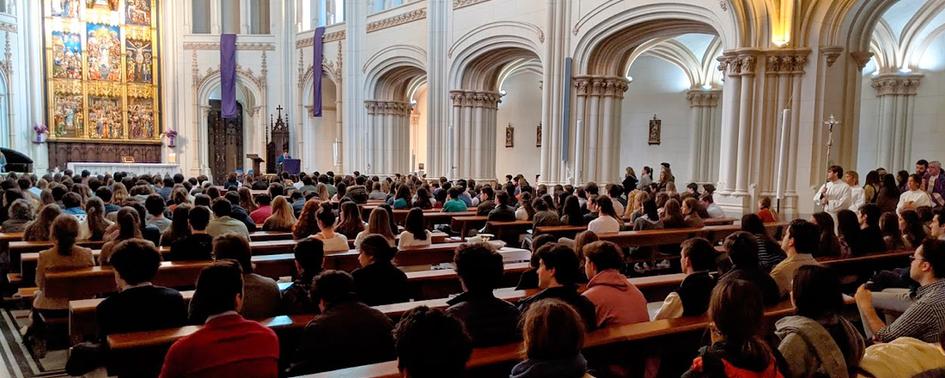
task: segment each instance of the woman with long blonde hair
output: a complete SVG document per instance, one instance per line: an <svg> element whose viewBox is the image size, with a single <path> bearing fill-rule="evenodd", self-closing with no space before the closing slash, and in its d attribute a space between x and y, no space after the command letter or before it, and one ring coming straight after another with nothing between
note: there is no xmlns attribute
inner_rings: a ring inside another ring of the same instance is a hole
<svg viewBox="0 0 945 378"><path fill-rule="evenodd" d="M267 218L263 225L263 231L292 231L297 219L294 215L294 211L285 196L277 196L272 205L272 215Z"/></svg>
<svg viewBox="0 0 945 378"><path fill-rule="evenodd" d="M316 187L316 197L314 197L320 201L328 201L330 198L328 187L323 183L319 183Z"/></svg>
<svg viewBox="0 0 945 378"><path fill-rule="evenodd" d="M124 184L119 182L112 185L112 197L111 204L121 206L125 201L130 196L128 191Z"/></svg>
<svg viewBox="0 0 945 378"><path fill-rule="evenodd" d="M303 239L312 235L318 231L316 216L319 206L321 202L317 198L312 198L305 203L299 217L292 230L293 239L298 240Z"/></svg>
<svg viewBox="0 0 945 378"><path fill-rule="evenodd" d="M370 234L379 234L383 236L393 248L395 245L396 239L391 228L389 216L388 212L384 209L380 207L376 207L370 214L367 228L357 234L354 243L355 248L358 248L363 240Z"/></svg>

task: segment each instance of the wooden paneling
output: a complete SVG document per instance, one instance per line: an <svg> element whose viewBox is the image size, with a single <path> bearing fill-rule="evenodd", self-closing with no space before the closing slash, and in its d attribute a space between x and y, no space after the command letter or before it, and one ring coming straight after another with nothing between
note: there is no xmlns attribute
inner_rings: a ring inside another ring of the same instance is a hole
<svg viewBox="0 0 945 378"><path fill-rule="evenodd" d="M161 163L161 144L84 142L66 142L48 141L49 167L53 168L57 166L64 171L68 162L120 162L123 156L133 156L136 162L143 163Z"/></svg>

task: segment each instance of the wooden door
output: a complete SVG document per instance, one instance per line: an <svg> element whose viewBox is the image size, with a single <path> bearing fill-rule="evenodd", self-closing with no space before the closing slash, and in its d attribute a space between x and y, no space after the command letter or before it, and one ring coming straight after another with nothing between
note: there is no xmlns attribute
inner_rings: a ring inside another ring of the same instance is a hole
<svg viewBox="0 0 945 378"><path fill-rule="evenodd" d="M221 100L210 100L211 109L208 114L209 156L211 173L215 185L222 185L228 175L238 169L242 169L243 144L242 105L237 102L238 117L224 120L221 116Z"/></svg>

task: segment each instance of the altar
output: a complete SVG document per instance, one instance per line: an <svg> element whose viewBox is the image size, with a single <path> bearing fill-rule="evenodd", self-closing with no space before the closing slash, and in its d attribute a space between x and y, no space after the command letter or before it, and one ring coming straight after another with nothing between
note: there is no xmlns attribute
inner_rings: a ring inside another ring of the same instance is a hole
<svg viewBox="0 0 945 378"><path fill-rule="evenodd" d="M149 163L121 163L99 162L71 162L67 164L68 169L72 170L74 174L79 174L82 170L87 170L94 175L109 173L113 174L116 172L126 172L138 175L151 175L172 176L181 172L179 164Z"/></svg>

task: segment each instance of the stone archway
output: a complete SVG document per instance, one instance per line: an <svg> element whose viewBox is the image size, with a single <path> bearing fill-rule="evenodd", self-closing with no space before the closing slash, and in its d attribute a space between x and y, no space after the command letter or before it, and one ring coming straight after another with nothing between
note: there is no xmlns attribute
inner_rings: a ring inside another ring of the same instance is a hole
<svg viewBox="0 0 945 378"><path fill-rule="evenodd" d="M507 67L525 61L539 60L539 56L531 49L508 46L484 51L468 60L462 67L457 83L459 89L450 90L451 109L450 126L446 140L450 147L447 157L450 176L457 178L470 178L487 181L496 179L496 155L497 111L501 97L499 85L504 75L509 75Z"/></svg>

